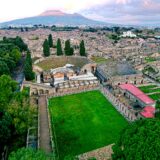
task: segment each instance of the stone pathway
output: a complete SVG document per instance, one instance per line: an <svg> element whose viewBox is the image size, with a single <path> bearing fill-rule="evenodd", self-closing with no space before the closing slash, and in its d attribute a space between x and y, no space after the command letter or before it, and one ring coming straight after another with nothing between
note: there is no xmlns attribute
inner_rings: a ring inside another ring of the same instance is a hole
<svg viewBox="0 0 160 160"><path fill-rule="evenodd" d="M111 156L113 152L112 153L112 148L113 144L111 145L105 146L105 147L94 150L83 154L78 156L79 160L88 160L90 158L95 158L97 160L111 160Z"/></svg>
<svg viewBox="0 0 160 160"><path fill-rule="evenodd" d="M38 101L39 107L39 148L46 152L46 153L50 153L52 152L50 140L49 124L47 109L47 102L46 97L47 96L43 95L41 96L40 96Z"/></svg>

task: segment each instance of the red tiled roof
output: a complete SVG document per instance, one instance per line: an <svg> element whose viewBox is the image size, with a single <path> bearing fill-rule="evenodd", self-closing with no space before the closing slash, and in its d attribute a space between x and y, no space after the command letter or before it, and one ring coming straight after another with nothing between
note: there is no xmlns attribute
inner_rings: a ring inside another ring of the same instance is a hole
<svg viewBox="0 0 160 160"><path fill-rule="evenodd" d="M132 84L124 84L120 85L120 88L124 90L127 90L128 91L136 97L143 102L148 105L151 104L155 103L155 101L150 98L144 93L142 91Z"/></svg>
<svg viewBox="0 0 160 160"><path fill-rule="evenodd" d="M154 118L155 108L151 106L148 106L144 108L142 112L140 112L141 115L146 118Z"/></svg>

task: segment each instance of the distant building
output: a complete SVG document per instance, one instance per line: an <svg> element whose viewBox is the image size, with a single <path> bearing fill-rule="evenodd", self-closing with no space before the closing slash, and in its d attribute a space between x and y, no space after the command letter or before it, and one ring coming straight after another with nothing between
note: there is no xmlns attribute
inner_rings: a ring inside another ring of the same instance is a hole
<svg viewBox="0 0 160 160"><path fill-rule="evenodd" d="M136 34L132 33L134 32L128 31L127 32L123 32L123 36L122 34L121 37L125 37L136 38L137 37Z"/></svg>

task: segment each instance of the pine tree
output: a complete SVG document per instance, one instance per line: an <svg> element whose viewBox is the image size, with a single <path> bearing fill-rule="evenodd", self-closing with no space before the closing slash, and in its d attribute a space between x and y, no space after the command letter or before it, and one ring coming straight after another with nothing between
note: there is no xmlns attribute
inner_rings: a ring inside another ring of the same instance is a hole
<svg viewBox="0 0 160 160"><path fill-rule="evenodd" d="M61 40L59 38L57 41L57 56L63 55L62 47L61 44Z"/></svg>
<svg viewBox="0 0 160 160"><path fill-rule="evenodd" d="M50 55L50 51L49 44L47 39L46 38L43 44L43 51L45 57L46 55L46 57Z"/></svg>
<svg viewBox="0 0 160 160"><path fill-rule="evenodd" d="M70 49L70 55L73 55L74 54L74 50L72 46Z"/></svg>
<svg viewBox="0 0 160 160"><path fill-rule="evenodd" d="M32 62L31 55L28 51L26 58L24 67L24 71L25 79L28 80L33 80L34 78L34 73L32 69Z"/></svg>
<svg viewBox="0 0 160 160"><path fill-rule="evenodd" d="M67 40L65 43L65 50L64 48L65 52L65 55L68 56L70 55L70 47L71 49L70 44L70 40Z"/></svg>
<svg viewBox="0 0 160 160"><path fill-rule="evenodd" d="M53 48L53 39L51 33L48 37L48 41L50 49L51 48Z"/></svg>
<svg viewBox="0 0 160 160"><path fill-rule="evenodd" d="M80 55L83 56L87 56L85 48L84 40L83 39L80 43Z"/></svg>

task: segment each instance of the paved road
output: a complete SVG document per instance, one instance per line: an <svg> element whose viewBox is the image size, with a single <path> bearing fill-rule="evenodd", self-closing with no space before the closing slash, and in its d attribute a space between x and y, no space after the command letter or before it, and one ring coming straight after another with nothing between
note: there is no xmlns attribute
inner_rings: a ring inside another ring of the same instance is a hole
<svg viewBox="0 0 160 160"><path fill-rule="evenodd" d="M39 143L40 149L41 149L47 153L51 153L52 152L51 147L50 138L49 125L48 116L47 109L47 105L46 96L40 96L38 101L39 103L39 125L40 129L39 133L40 133Z"/></svg>

